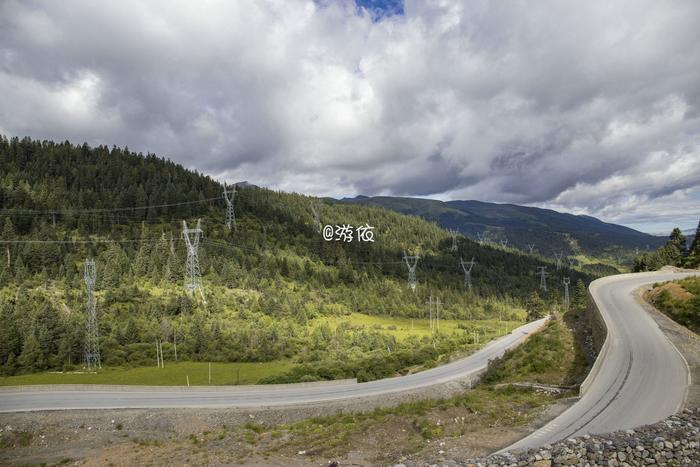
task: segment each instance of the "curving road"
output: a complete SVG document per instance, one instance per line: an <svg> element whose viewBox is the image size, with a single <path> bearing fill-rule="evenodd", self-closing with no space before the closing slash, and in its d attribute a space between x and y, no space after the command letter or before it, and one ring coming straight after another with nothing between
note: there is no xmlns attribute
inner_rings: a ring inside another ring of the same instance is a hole
<svg viewBox="0 0 700 467"><path fill-rule="evenodd" d="M591 283L589 290L608 328L607 339L589 376L582 386L583 394L579 401L542 428L525 438L502 450L501 452L530 448L585 434L598 434L635 427L659 421L678 411L684 403L690 381L689 369L685 360L647 312L634 300L633 291L646 284L684 278L698 273L653 273L624 274L602 278Z"/></svg>
<svg viewBox="0 0 700 467"><path fill-rule="evenodd" d="M410 375L362 383L348 381L324 384L306 384L216 387L118 387L62 386L7 388L0 389L0 413L47 410L139 408L204 408L281 406L324 402L396 393L423 388L452 381L469 380L486 368L488 361L503 354L506 350L519 344L532 333L544 326L546 318L518 327L509 334L491 342L479 351L465 358L437 367Z"/></svg>

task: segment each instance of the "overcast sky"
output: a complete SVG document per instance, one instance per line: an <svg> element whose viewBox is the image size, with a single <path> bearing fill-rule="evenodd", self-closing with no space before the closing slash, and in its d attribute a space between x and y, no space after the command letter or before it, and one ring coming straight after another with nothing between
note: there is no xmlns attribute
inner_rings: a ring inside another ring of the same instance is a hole
<svg viewBox="0 0 700 467"><path fill-rule="evenodd" d="M0 1L0 134L124 146L133 150L156 153L222 179L250 182L279 189L333 197L382 194L519 203L587 214L655 233L675 226L694 227L700 217L700 6L699 0L559 1L362 1L373 6L370 12L351 1L238 0L232 1Z"/></svg>

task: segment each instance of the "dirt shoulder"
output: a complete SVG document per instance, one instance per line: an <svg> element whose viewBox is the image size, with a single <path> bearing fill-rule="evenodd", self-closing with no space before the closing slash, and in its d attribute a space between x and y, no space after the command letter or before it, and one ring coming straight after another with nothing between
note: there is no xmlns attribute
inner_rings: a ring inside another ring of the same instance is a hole
<svg viewBox="0 0 700 467"><path fill-rule="evenodd" d="M646 286L639 289L635 292L636 298L641 305L652 317L664 333L684 357L690 369L691 377L691 384L689 388L684 408L695 408L700 407L700 336L691 331L687 328L676 322L650 304L644 297L652 290L652 286Z"/></svg>
<svg viewBox="0 0 700 467"><path fill-rule="evenodd" d="M355 405L327 407L300 406L291 408L250 410L184 409L72 411L35 412L0 415L0 464L139 465L221 464L306 466L317 465L380 465L401 459L408 465L438 462L456 455L483 456L509 444L549 421L568 407L573 399L558 399L542 393L520 390L510 393L477 388L468 392L461 388L458 395L440 402L420 400L423 395L394 409L357 412L368 408Z"/></svg>

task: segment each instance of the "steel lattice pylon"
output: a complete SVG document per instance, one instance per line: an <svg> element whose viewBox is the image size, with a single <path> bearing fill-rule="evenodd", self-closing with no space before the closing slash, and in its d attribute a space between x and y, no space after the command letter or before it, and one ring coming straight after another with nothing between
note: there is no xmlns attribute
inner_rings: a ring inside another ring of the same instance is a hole
<svg viewBox="0 0 700 467"><path fill-rule="evenodd" d="M569 287L570 283L570 279L569 277L565 277L563 278L564 290L564 299L565 309L567 309L568 310L570 303Z"/></svg>
<svg viewBox="0 0 700 467"><path fill-rule="evenodd" d="M474 258L467 262L460 258L460 264L463 270L465 275L464 280L464 286L470 293L472 290L471 271L475 263Z"/></svg>
<svg viewBox="0 0 700 467"><path fill-rule="evenodd" d="M88 368L93 369L101 368L101 360L99 346L99 332L96 311L96 303L93 291L96 279L95 261L89 259L85 261L84 270L84 280L86 285L87 293L86 322L85 351L85 362Z"/></svg>
<svg viewBox="0 0 700 467"><path fill-rule="evenodd" d="M419 261L420 257L418 254L414 255L407 255L405 251L404 252L403 259L408 269L408 284L414 293L415 292L417 283L416 275L415 273L418 261Z"/></svg>
<svg viewBox="0 0 700 467"><path fill-rule="evenodd" d="M563 252L559 252L554 254L556 261L556 269L559 270L560 270L562 265L562 261L564 254Z"/></svg>
<svg viewBox="0 0 700 467"><path fill-rule="evenodd" d="M236 191L235 184L228 189L224 183L224 190L222 195L227 204L226 220L225 223L229 230L236 227L236 224L234 208L234 199Z"/></svg>
<svg viewBox="0 0 700 467"><path fill-rule="evenodd" d="M450 230L450 234L452 238L452 243L450 249L450 251L455 252L459 251L458 250L458 245L457 240L458 232L454 230Z"/></svg>
<svg viewBox="0 0 700 467"><path fill-rule="evenodd" d="M541 267L537 267L538 272L536 273L541 276L540 277L540 289L544 291L545 292L547 292L546 276L550 274L546 272L546 266L539 266Z"/></svg>
<svg viewBox="0 0 700 467"><path fill-rule="evenodd" d="M309 205L309 206L313 219L314 226L318 232L318 233L322 233L322 229L323 229L320 219L320 217L318 209L314 202Z"/></svg>
<svg viewBox="0 0 700 467"><path fill-rule="evenodd" d="M198 219L196 228L192 229L188 228L186 221L183 221L183 228L182 235L187 249L186 270L185 287L188 292L192 294L198 290L204 299L201 281L201 275L198 257L198 252L199 242L202 234L201 225L201 220Z"/></svg>

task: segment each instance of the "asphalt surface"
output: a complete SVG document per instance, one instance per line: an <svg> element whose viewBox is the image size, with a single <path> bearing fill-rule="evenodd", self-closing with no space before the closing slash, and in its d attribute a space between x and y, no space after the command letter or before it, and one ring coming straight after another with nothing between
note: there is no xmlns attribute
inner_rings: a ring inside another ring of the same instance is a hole
<svg viewBox="0 0 700 467"><path fill-rule="evenodd" d="M613 431L628 429L660 421L678 411L683 405L690 382L690 373L685 360L647 312L639 305L633 295L634 291L643 285L683 278L698 273L664 273L654 272L610 276L592 282L589 290L607 325L609 344L608 351L599 355L598 372L591 375L590 385L578 401L558 417L537 431L500 452L531 448L586 434L600 434Z"/></svg>
<svg viewBox="0 0 700 467"><path fill-rule="evenodd" d="M493 341L477 352L465 358L415 374L363 383L350 382L318 385L310 384L293 385L214 387L151 387L147 388L131 387L63 387L59 385L39 388L29 386L20 388L0 388L0 413L48 410L138 408L206 408L287 406L301 404L315 403L398 393L427 387L452 381L468 380L486 368L489 360L502 355L508 349L517 345L546 323L546 318L517 328L507 335Z"/></svg>

